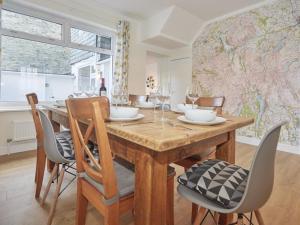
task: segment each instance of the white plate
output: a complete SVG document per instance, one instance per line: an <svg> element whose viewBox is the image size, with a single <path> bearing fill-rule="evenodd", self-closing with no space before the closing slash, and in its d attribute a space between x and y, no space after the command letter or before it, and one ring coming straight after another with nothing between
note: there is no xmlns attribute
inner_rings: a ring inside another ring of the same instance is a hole
<svg viewBox="0 0 300 225"><path fill-rule="evenodd" d="M66 105L63 105L55 103L54 106L55 106L59 108L66 108Z"/></svg>
<svg viewBox="0 0 300 225"><path fill-rule="evenodd" d="M215 125L223 123L227 120L226 119L222 117L216 117L216 119L214 121L206 122L195 121L189 120L184 116L181 116L177 117L177 119L183 122L192 124L201 125Z"/></svg>
<svg viewBox="0 0 300 225"><path fill-rule="evenodd" d="M131 118L114 118L110 117L109 120L112 121L132 121L139 120L145 117L144 116L143 114L139 114L135 117Z"/></svg>
<svg viewBox="0 0 300 225"><path fill-rule="evenodd" d="M149 106L143 105L136 105L134 106L139 108L146 109L154 109L154 107L157 108L159 107L159 105L153 106L154 105Z"/></svg>
<svg viewBox="0 0 300 225"><path fill-rule="evenodd" d="M172 108L171 111L179 114L183 114L185 113L177 108Z"/></svg>

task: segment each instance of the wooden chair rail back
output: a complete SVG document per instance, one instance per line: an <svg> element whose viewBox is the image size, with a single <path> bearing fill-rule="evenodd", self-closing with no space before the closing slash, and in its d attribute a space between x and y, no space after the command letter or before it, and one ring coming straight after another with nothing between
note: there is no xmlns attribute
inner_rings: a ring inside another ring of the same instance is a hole
<svg viewBox="0 0 300 225"><path fill-rule="evenodd" d="M149 97L148 95L139 95L129 94L129 101L130 101L132 105L138 104L139 102L143 102L148 101Z"/></svg>
<svg viewBox="0 0 300 225"><path fill-rule="evenodd" d="M113 160L111 150L109 144L104 118L108 117L109 104L108 99L104 97L94 97L96 98L76 99L70 99L66 101L69 116L70 124L74 147L77 167L78 172L84 172L104 186L104 197L108 199L114 197L118 192L116 177L113 164ZM92 135L95 135L96 139L96 144L98 145L99 161L94 157L87 145L88 142ZM80 127L79 122L80 120L89 121L88 128L84 131Z"/></svg>
<svg viewBox="0 0 300 225"><path fill-rule="evenodd" d="M102 97L81 98L72 98L65 101L67 102L68 100L70 104L69 104L72 115L75 119L80 120L88 120L92 119L93 112L92 107L92 102L99 102L103 119L106 120L109 118L110 110L109 104L109 100L107 97L102 96Z"/></svg>
<svg viewBox="0 0 300 225"><path fill-rule="evenodd" d="M214 107L216 110L218 114L222 114L222 108L224 104L225 100L225 97L223 96L218 96L216 97L201 97L194 103L198 105L198 106L209 107ZM192 103L188 98L186 98L186 102L189 104Z"/></svg>
<svg viewBox="0 0 300 225"><path fill-rule="evenodd" d="M34 93L28 93L30 94L26 94L26 96L28 103L31 106L31 110L35 127L36 131L36 136L38 145L42 145L43 143L43 130L41 122L38 111L36 107L36 106L38 103L38 98L36 94Z"/></svg>

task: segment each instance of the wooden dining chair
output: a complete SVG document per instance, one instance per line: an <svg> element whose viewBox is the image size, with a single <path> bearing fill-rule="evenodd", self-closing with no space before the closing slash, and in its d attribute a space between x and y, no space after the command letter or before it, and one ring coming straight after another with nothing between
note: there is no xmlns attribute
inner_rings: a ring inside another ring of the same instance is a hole
<svg viewBox="0 0 300 225"><path fill-rule="evenodd" d="M194 103L197 105L201 108L201 107L205 107L214 108L216 110L217 114L221 115L222 113L222 109L225 101L225 97L223 96L220 96L216 97L201 97ZM192 103L187 97L186 99L186 103L190 104Z"/></svg>
<svg viewBox="0 0 300 225"><path fill-rule="evenodd" d="M216 149L214 148L210 148L201 153L176 162L175 164L182 166L186 170L190 168L190 167L198 162L203 161L209 159L214 159L215 157L215 153ZM211 108L215 110L216 110L218 116L222 114L222 109L225 101L225 97L224 96L220 96L218 97L201 97L194 103L197 104L201 109L201 107L206 108ZM192 223L196 217L198 210L198 205L197 205L193 203L192 208L192 219L191 217ZM186 102L186 103L190 104L192 103L187 97Z"/></svg>
<svg viewBox="0 0 300 225"><path fill-rule="evenodd" d="M129 94L129 99L130 105L134 106L138 104L140 102L147 102L149 98L149 96L147 95L139 95Z"/></svg>
<svg viewBox="0 0 300 225"><path fill-rule="evenodd" d="M87 208L89 202L104 216L104 225L110 225L119 224L119 215L133 208L134 178L134 174L129 170L119 164L114 163L108 139L108 137L104 121L108 118L109 112L109 100L105 97L81 99L71 99L67 100L67 106L71 130L75 151L77 171L79 175L77 182L76 224L81 225L85 224ZM90 152L87 146L88 141L94 133L95 139L98 146L99 154L99 160L96 159ZM85 133L83 133L78 120L90 121Z"/></svg>
<svg viewBox="0 0 300 225"><path fill-rule="evenodd" d="M26 96L28 103L31 107L31 111L33 118L34 123L36 132L37 148L37 153L35 175L36 188L35 193L35 198L39 198L43 181L45 167L46 161L46 157L44 147L44 139L43 141L44 136L43 129L41 123L40 117L37 109L38 99L37 95L34 93L28 93L30 94L26 94Z"/></svg>
<svg viewBox="0 0 300 225"><path fill-rule="evenodd" d="M85 221L88 203L91 203L104 217L104 225L110 225L119 224L120 216L126 212L134 209L134 184L135 178L133 166L124 165L121 161L113 158L110 146L107 132L105 124L105 120L109 117L109 101L105 96L85 99L71 99L67 100L67 106L71 131L73 139L77 169L79 175L77 183L76 225L84 225ZM174 179L175 173L169 176L167 187L169 191L167 203L168 207L167 212L167 218L166 225L174 225ZM89 139L94 140L98 147L99 160L95 159L90 153L86 145ZM82 127L78 121L86 121L87 127Z"/></svg>

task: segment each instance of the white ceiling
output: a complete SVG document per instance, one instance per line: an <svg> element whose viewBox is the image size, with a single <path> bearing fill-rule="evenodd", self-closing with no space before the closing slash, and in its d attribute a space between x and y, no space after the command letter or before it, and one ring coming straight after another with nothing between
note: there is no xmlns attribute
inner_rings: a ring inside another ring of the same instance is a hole
<svg viewBox="0 0 300 225"><path fill-rule="evenodd" d="M238 10L255 4L266 0L91 0L93 1L117 11L127 16L136 18L141 19L145 19L150 17L172 5L176 5L184 9L197 16L203 20L209 20L229 13Z"/></svg>

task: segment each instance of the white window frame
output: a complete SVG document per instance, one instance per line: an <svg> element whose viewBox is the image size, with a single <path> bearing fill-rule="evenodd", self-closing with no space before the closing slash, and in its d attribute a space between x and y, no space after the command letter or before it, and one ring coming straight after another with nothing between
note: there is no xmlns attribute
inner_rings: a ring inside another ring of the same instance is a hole
<svg viewBox="0 0 300 225"><path fill-rule="evenodd" d="M75 20L53 14L39 9L36 9L18 4L9 2L7 4L6 2L2 5L2 9L10 11L28 16L33 17L51 22L58 24L62 26L62 35L61 40L30 34L25 32L17 31L10 29L6 29L1 27L1 35L24 39L32 41L40 42L70 48L93 52L101 54L114 55L116 34L112 31L105 29L97 27L92 26ZM104 49L94 46L88 46L71 42L71 28L74 28L93 33L99 36L105 36L111 38L111 50Z"/></svg>
<svg viewBox="0 0 300 225"><path fill-rule="evenodd" d="M95 26L88 24L66 17L53 13L47 11L39 8L32 7L18 3L10 2L5 1L4 4L0 4L0 47L1 45L1 35L17 38L49 44L54 45L86 51L88 51L100 54L106 54L111 56L113 66L114 56L116 45L116 31L111 30ZM14 30L10 29L6 29L2 28L1 24L2 16L2 9L10 11L32 17L44 20L58 24L62 25L62 33L61 40L50 38L44 37L39 35L35 35L24 32ZM71 28L80 29L89 32L94 33L99 36L105 36L111 38L111 48L110 50L98 48L95 44L95 47L78 44L71 42ZM0 86L1 84L1 69L0 71ZM114 69L112 66L112 75L114 71ZM1 59L0 61L0 68L1 66Z"/></svg>

